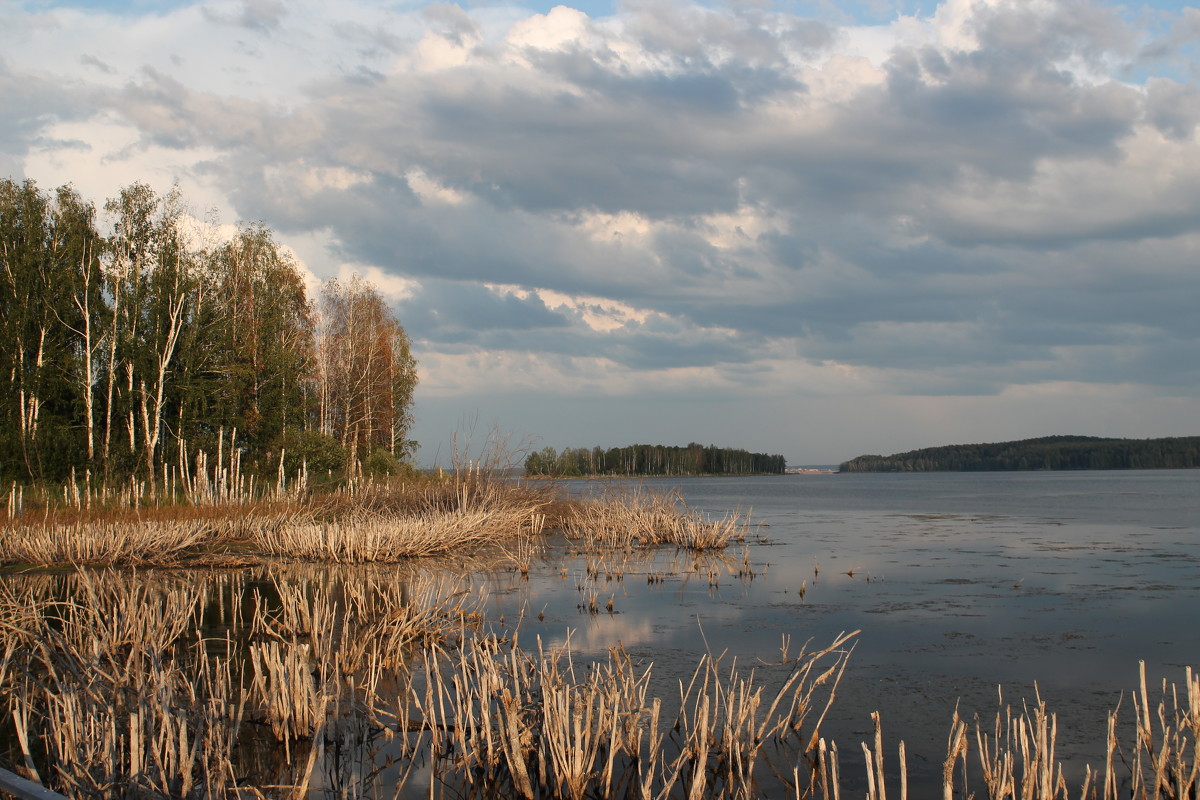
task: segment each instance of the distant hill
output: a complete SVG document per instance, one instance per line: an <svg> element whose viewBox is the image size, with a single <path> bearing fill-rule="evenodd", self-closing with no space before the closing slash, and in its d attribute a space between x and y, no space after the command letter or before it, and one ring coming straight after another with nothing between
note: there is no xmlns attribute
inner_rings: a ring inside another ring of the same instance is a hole
<svg viewBox="0 0 1200 800"><path fill-rule="evenodd" d="M1077 436L1050 436L1009 442L955 445L922 449L887 456L863 455L841 464L839 472L894 472L1152 469L1200 468L1200 437L1184 437L1149 439L1126 439Z"/></svg>

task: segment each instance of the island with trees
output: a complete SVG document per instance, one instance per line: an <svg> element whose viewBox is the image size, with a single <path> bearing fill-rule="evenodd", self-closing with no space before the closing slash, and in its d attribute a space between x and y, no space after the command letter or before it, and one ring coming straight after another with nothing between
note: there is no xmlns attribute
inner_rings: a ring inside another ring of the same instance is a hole
<svg viewBox="0 0 1200 800"><path fill-rule="evenodd" d="M1200 468L1200 437L1182 437L1147 439L1132 439L1079 436L1049 436L1018 441L978 444L967 444L928 448L890 455L863 455L842 463L838 471L849 473L884 472L1064 470L1173 469Z"/></svg>
<svg viewBox="0 0 1200 800"><path fill-rule="evenodd" d="M705 446L694 442L684 446L635 444L623 447L566 448L560 452L551 447L530 453L524 461L525 473L529 476L602 476L606 477L627 476L768 475L783 474L786 468L785 456L749 452L743 449L720 448L713 445Z"/></svg>

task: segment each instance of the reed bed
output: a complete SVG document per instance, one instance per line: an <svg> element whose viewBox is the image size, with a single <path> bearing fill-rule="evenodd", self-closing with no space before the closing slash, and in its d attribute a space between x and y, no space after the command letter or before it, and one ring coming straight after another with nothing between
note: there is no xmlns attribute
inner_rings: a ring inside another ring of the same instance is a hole
<svg viewBox="0 0 1200 800"><path fill-rule="evenodd" d="M72 797L213 797L234 790L249 770L239 752L250 749L258 730L268 731L282 757L288 792L302 795L326 742L322 734L341 717L355 716L378 731L376 707L385 673L401 673L423 642L448 643L477 624L479 596L452 582L421 578L321 586L302 581L275 584L271 597L238 580L216 588L231 591L230 608L252 607L251 618L218 640L201 635L211 581L121 573L81 571L67 575L40 575L27 582L11 578L0 583L0 696L9 708L19 767L30 777ZM306 766L296 771L292 756L308 750ZM278 774L263 785L282 786Z"/></svg>
<svg viewBox="0 0 1200 800"><path fill-rule="evenodd" d="M219 450L214 465L201 453L192 469L182 463L175 472L165 471L149 488L132 484L116 496L106 487L91 489L91 475L63 486L61 502L47 498L41 513L27 513L22 487L11 487L0 533L0 564L163 565L218 559L232 552L241 558L285 558L344 563L393 562L500 544L509 547L515 563L527 569L542 534L558 530L590 550L671 546L692 551L718 551L747 538L749 517L738 512L715 520L687 508L677 494L658 495L646 491L616 492L592 499L569 498L555 482L512 480L492 462L466 463L445 477L371 481L357 476L338 489L317 494L309 490L306 480L287 480L282 472L274 484L259 484L243 473L235 447Z"/></svg>
<svg viewBox="0 0 1200 800"><path fill-rule="evenodd" d="M649 798L689 797L750 798L758 795L756 764L767 751L790 745L791 758L816 748L821 724L832 703L851 650L846 646L855 634L841 636L825 650L804 653L778 668L787 669L770 693L756 671L724 666L719 658L703 657L689 681L679 684L678 697L666 700L648 695L652 666L637 666L621 647L610 649L607 660L577 666L568 647L525 651L514 638L506 641L493 634L475 638L454 653L433 647L424 651L424 667L400 699L396 730L409 732L404 744L410 756L421 746L438 755L437 769L453 777L467 795L474 788L527 799L629 796ZM803 791L810 792L815 776L810 770Z"/></svg>
<svg viewBox="0 0 1200 800"><path fill-rule="evenodd" d="M254 500L255 494L232 489L241 480L236 457L227 471L234 478L221 478L222 490L197 494L188 490L186 502L123 510L88 501L78 486L64 495L71 501L38 514L24 514L19 486L9 492L8 515L0 529L0 563L116 565L162 565L199 560L232 550L244 557L284 557L341 563L395 561L429 556L522 538L538 537L570 507L550 486L509 481L473 466L443 479L411 479L382 482L357 480L336 491L299 497L282 481L278 492Z"/></svg>
<svg viewBox="0 0 1200 800"><path fill-rule="evenodd" d="M1177 800L1200 796L1200 677L1189 667L1185 669L1183 687L1163 681L1156 701L1148 691L1144 661L1139 663L1139 685L1132 694L1132 730L1121 739L1117 709L1108 713L1103 769L1086 766L1074 792L1055 753L1058 734L1058 720L1037 692L1033 704L1024 703L1018 712L1002 703L990 725L977 718L972 728L955 713L951 726L943 775L945 800L972 794L994 800L1119 800L1126 797L1135 800ZM971 783L982 783L981 791L968 793ZM975 743L974 755L969 744Z"/></svg>
<svg viewBox="0 0 1200 800"><path fill-rule="evenodd" d="M231 658L210 658L183 644L185 634L197 620L203 595L199 589L150 582L112 581L80 572L75 579L76 596L30 604L31 596L14 590L8 581L0 585L0 619L6 643L3 688L27 775L74 797L157 796L197 797L221 794L234 778L229 757L241 720L237 670Z"/></svg>
<svg viewBox="0 0 1200 800"><path fill-rule="evenodd" d="M502 507L444 512L426 512L411 516L392 518L361 514L334 522L296 521L256 527L250 538L252 545L266 555L343 563L388 562L432 556L520 537L540 528L540 519L535 509Z"/></svg>
<svg viewBox="0 0 1200 800"><path fill-rule="evenodd" d="M319 771L325 795L461 796L583 800L619 798L738 800L766 796L840 800L848 756L822 730L843 682L857 632L795 655L786 636L777 661L749 668L714 655L701 656L690 676L669 684L619 646L596 658L573 652L569 634L561 646L522 645L520 632L485 622L488 599L471 581L403 567L363 565L335 570L301 566L229 573L90 570L8 577L0 582L0 682L10 766L70 797L306 797ZM994 719L950 720L941 787L943 800L1135 800L1195 798L1200 792L1200 678L1189 668L1181 685L1148 686L1144 664L1126 716L1109 715L1101 765L1078 774L1065 769L1056 752L1059 723L1040 696L1014 707L1001 701ZM885 754L880 715L873 714L874 740L860 744L869 800L908 796L905 746ZM605 580L631 564L629 555L598 564L589 581ZM680 570L713 555L676 553ZM218 636L205 626L215 623L227 631Z"/></svg>
<svg viewBox="0 0 1200 800"><path fill-rule="evenodd" d="M215 537L214 527L197 521L149 521L140 521L29 525L0 528L0 563L111 565L121 564L144 565L173 563L183 553L212 541Z"/></svg>
<svg viewBox="0 0 1200 800"><path fill-rule="evenodd" d="M331 584L277 576L272 581L276 599L270 602L256 592L252 634L269 641L299 642L311 645L315 659L333 665L344 674L354 674L375 661L385 670L403 666L414 644L458 642L467 631L483 623L486 595L467 581L421 572L408 577L380 574L359 576L356 580Z"/></svg>
<svg viewBox="0 0 1200 800"><path fill-rule="evenodd" d="M719 550L746 539L750 528L749 516L736 511L716 521L688 508L677 493L654 493L638 489L630 491L614 492L597 498L582 500L575 505L562 523L562 530L568 537L595 547L610 548L673 546L694 551Z"/></svg>
<svg viewBox="0 0 1200 800"><path fill-rule="evenodd" d="M196 507L233 507L273 501L300 500L310 494L309 475L305 464L289 476L283 468L285 452L281 452L276 475L264 476L244 472L237 440L237 430L232 429L226 442L225 430L219 432L216 456L204 451L197 451L192 461L181 456L176 464L163 463L160 470L148 475L137 475L111 483L87 469L79 475L73 467L70 479L58 486L25 487L12 483L0 512L11 524L33 510L68 509L80 512L107 511L135 511L184 504ZM356 464L352 472L362 472Z"/></svg>

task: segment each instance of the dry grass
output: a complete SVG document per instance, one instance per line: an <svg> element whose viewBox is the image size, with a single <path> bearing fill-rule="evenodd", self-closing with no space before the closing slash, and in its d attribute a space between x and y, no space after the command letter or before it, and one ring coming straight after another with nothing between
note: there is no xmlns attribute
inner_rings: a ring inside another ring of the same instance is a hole
<svg viewBox="0 0 1200 800"><path fill-rule="evenodd" d="M0 563L116 565L162 565L192 561L232 550L243 556L286 557L343 563L406 560L540 535L572 507L553 485L520 483L475 466L454 472L444 479L414 478L376 482L359 480L338 491L300 496L285 490L259 497L229 487L245 483L234 459L220 491L187 492L188 503L157 502L149 507L85 501L86 493L63 491L68 501L36 513L25 513L20 487L9 492L8 515L0 529Z"/></svg>
<svg viewBox="0 0 1200 800"><path fill-rule="evenodd" d="M268 641L299 642L311 645L313 657L347 675L358 673L376 661L382 669L396 669L405 663L412 647L431 643L457 642L465 632L482 622L485 596L466 581L419 571L411 575L362 572L332 584L318 580L280 576L272 578L276 597L272 603L257 594L251 632Z"/></svg>
<svg viewBox="0 0 1200 800"><path fill-rule="evenodd" d="M331 721L350 712L377 730L379 688L386 673L405 673L414 648L463 636L478 619L479 596L452 582L397 575L325 586L301 579L276 583L277 595L268 598L239 579L213 582L188 576L157 577L134 573L79 572L0 581L0 695L12 709L12 733L20 748L21 767L31 777L75 797L214 797L233 789L247 766L236 748L247 742L245 722L259 722L278 743L295 790L302 791L325 744L321 733ZM231 634L220 640L205 640L199 633L206 597L215 593L229 600ZM310 756L297 773L291 756L298 742ZM253 607L248 622L232 610Z"/></svg>
<svg viewBox="0 0 1200 800"><path fill-rule="evenodd" d="M505 543L518 566L527 571L539 536L558 529L590 551L669 546L694 551L716 551L746 539L749 517L736 513L715 521L688 509L676 494L657 495L643 490L613 493L594 499L567 499L556 483L512 481L472 468L439 480L420 479L382 483L359 482L339 491L301 500L284 498L224 505L176 505L134 510L72 508L11 520L0 529L0 564L163 565L209 560L231 551L242 557L279 557L339 563L395 562Z"/></svg>
<svg viewBox="0 0 1200 800"><path fill-rule="evenodd" d="M234 778L229 756L240 725L242 708L235 669L229 659L210 659L195 647L183 643L185 633L196 621L203 595L199 589L146 581L125 581L79 573L73 576L74 596L56 601L13 590L11 583L0 584L0 620L6 635L4 692L11 707L15 731L29 775L75 797L154 796L200 797L221 794Z"/></svg>
<svg viewBox="0 0 1200 800"><path fill-rule="evenodd" d="M461 651L425 650L424 679L409 684L398 728L417 743L443 755L438 768L470 783L481 781L492 791L526 798L643 797L663 799L671 796L737 798L757 797L756 764L768 744L777 747L790 743L797 754L817 746L820 725L833 700L849 654L846 635L824 650L808 653L778 668L788 670L769 693L755 671L723 666L720 659L703 657L689 682L680 685L678 699L649 698L651 666L638 667L620 647L610 651L608 659L579 669L568 649L531 652L491 635L473 639Z"/></svg>
<svg viewBox="0 0 1200 800"><path fill-rule="evenodd" d="M1058 721L1039 694L1032 705L1024 704L1019 712L1003 704L989 727L976 720L973 737L968 734L968 725L954 714L944 772L943 798L967 797L971 775L978 775L987 800L1117 800L1128 797L1134 800L1196 798L1200 793L1200 677L1187 667L1182 689L1163 680L1157 704L1149 697L1144 663L1139 663L1140 686L1132 693L1133 735L1122 741L1118 733L1118 711L1108 713L1103 770L1087 766L1073 793L1055 753L1058 731ZM972 737L976 746L973 760L969 749ZM972 772L972 759L978 772Z"/></svg>
<svg viewBox="0 0 1200 800"><path fill-rule="evenodd" d="M268 555L341 563L390 562L437 555L520 537L527 534L537 523L537 511L518 507L419 513L411 516L393 518L362 514L334 522L296 521L257 527L249 541L261 552Z"/></svg>
<svg viewBox="0 0 1200 800"><path fill-rule="evenodd" d="M0 563L113 565L120 564L144 565L173 563L182 553L211 541L216 537L213 527L201 522L126 521L122 522L77 522L73 524L55 524L12 526L0 528Z"/></svg>
<svg viewBox="0 0 1200 800"><path fill-rule="evenodd" d="M736 542L744 541L749 531L749 516L736 512L718 520L710 519L688 508L677 493L659 494L640 489L611 492L599 498L580 500L563 521L562 529L567 536L593 547L610 548L672 546L697 551L723 549Z"/></svg>
<svg viewBox="0 0 1200 800"><path fill-rule="evenodd" d="M209 797L234 791L246 769L236 748L246 735L246 722L260 721L292 766L286 791L301 797L331 729L381 730L393 737L409 767L425 762L445 785L509 787L526 797L605 796L633 783L664 799L681 786L689 796L749 797L759 751L766 742L813 740L849 653L836 646L783 666L791 672L768 696L754 674L706 657L674 702L648 697L650 666L637 667L619 648L599 664L577 666L569 649L524 651L513 636L473 633L481 597L450 581L418 580L403 590L385 579L326 584L301 579L276 581L272 598L236 580L218 586L235 606L254 609L240 636L205 642L196 632L208 582L80 572L66 576L41 576L19 592L15 580L0 584L0 623L6 644L0 673L27 775L76 797ZM821 685L829 692L823 706L813 698ZM834 657L833 671L818 664Z"/></svg>
<svg viewBox="0 0 1200 800"><path fill-rule="evenodd" d="M778 663L749 670L706 655L673 695L654 696L653 665L637 663L619 647L598 660L580 659L569 648L522 647L515 632L480 628L486 600L468 582L389 567L355 567L334 572L303 566L279 574L208 576L109 571L10 576L0 583L0 699L6 704L16 766L28 775L74 797L209 797L244 792L304 797L317 764L326 765L329 790L355 796L382 788L371 784L381 759L392 765L385 790L401 792L412 775L427 774L432 794L537 798L749 798L782 791L797 798L840 799L840 751L820 734L850 656L853 633L819 649L792 656L785 638ZM1200 678L1189 668L1182 686L1149 691L1143 667L1124 728L1109 714L1103 767L1069 780L1056 756L1057 720L1040 697L1016 709L1003 705L991 721L952 719L944 765L943 798L1006 800L1141 800L1196 797L1200 790ZM878 713L873 743L863 744L869 800L885 800L889 786L907 800L904 746L886 760ZM216 615L231 633L219 639L204 639L197 629Z"/></svg>

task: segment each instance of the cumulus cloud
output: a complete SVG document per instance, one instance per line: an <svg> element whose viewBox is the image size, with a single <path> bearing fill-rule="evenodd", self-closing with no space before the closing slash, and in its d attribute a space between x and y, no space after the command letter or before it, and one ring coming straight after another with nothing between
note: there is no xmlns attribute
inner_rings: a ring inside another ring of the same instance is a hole
<svg viewBox="0 0 1200 800"><path fill-rule="evenodd" d="M445 397L485 382L428 374L432 368L512 374L512 385L634 396L651 388L740 385L762 397L820 389L787 376L877 395L1009 396L1021 386L1139 386L1195 394L1194 350L1200 334L1190 300L1200 294L1194 259L1200 242L1200 96L1191 47L1200 24L1194 10L1133 19L1107 3L1078 0L947 0L927 14L868 24L849 15L810 19L770 5L711 7L682 0L638 0L601 19L562 5L538 14L514 7L467 7L445 2L396 9L253 0L189 5L130 21L68 8L23 15L7 34L0 74L0 158L11 175L42 168L42 183L73 178L53 171L82 161L55 152L112 154L115 127L129 139L108 168L113 188L134 179L139 158L159 169L176 153L175 176L241 219L258 219L305 242L307 265L323 278L351 268L398 280L394 301L418 346L428 381ZM78 51L74 58L47 58L55 48Z"/></svg>

